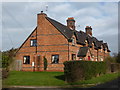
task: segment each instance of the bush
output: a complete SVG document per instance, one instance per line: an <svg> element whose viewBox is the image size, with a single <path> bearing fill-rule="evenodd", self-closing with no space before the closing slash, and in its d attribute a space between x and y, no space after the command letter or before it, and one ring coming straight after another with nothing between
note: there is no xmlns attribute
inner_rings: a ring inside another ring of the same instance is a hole
<svg viewBox="0 0 120 90"><path fill-rule="evenodd" d="M109 56L105 58L104 61L108 63L116 63L116 57L113 57Z"/></svg>
<svg viewBox="0 0 120 90"><path fill-rule="evenodd" d="M3 68L2 71L2 79L7 78L9 74L9 70L5 68Z"/></svg>
<svg viewBox="0 0 120 90"><path fill-rule="evenodd" d="M106 63L105 62L101 62L87 61L68 61L64 62L64 67L65 65L64 69L65 79L67 82L74 82L79 80L83 80L86 79L84 80L91 79L92 77L96 77L98 74L102 74L106 73Z"/></svg>
<svg viewBox="0 0 120 90"><path fill-rule="evenodd" d="M111 72L120 72L120 64L118 63L112 63L111 66Z"/></svg>
<svg viewBox="0 0 120 90"><path fill-rule="evenodd" d="M9 57L8 56L3 54L2 57L2 68L8 68L9 64Z"/></svg>
<svg viewBox="0 0 120 90"><path fill-rule="evenodd" d="M47 60L45 56L44 58L44 70L48 69L47 68Z"/></svg>
<svg viewBox="0 0 120 90"><path fill-rule="evenodd" d="M120 52L119 52L116 58L117 63L120 63Z"/></svg>

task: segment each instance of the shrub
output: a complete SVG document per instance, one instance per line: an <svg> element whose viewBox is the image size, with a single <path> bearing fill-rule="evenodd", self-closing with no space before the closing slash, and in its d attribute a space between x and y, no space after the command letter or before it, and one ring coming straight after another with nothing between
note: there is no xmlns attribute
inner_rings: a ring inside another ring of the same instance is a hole
<svg viewBox="0 0 120 90"><path fill-rule="evenodd" d="M119 52L116 58L117 63L120 63L120 52Z"/></svg>
<svg viewBox="0 0 120 90"><path fill-rule="evenodd" d="M47 60L45 56L44 58L44 70L48 69L47 68Z"/></svg>
<svg viewBox="0 0 120 90"><path fill-rule="evenodd" d="M116 63L116 58L114 57L109 56L105 58L104 61L108 63Z"/></svg>
<svg viewBox="0 0 120 90"><path fill-rule="evenodd" d="M111 66L111 72L120 72L120 64L118 63L112 63Z"/></svg>
<svg viewBox="0 0 120 90"><path fill-rule="evenodd" d="M5 68L3 68L2 71L2 79L7 78L9 74L9 70Z"/></svg>
<svg viewBox="0 0 120 90"><path fill-rule="evenodd" d="M67 61L65 62L64 63L64 67L65 65L64 69L65 79L67 82L74 82L79 80L90 79L93 77L95 77L99 74L103 74L106 73L106 63L105 62L101 62L87 61Z"/></svg>

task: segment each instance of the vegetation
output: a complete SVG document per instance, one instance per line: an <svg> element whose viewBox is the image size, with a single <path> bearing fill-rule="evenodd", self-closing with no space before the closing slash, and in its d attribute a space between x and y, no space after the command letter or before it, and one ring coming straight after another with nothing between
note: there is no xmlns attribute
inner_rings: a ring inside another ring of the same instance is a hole
<svg viewBox="0 0 120 90"><path fill-rule="evenodd" d="M109 56L107 57L103 60L107 63L117 63L116 58L116 56L113 57Z"/></svg>
<svg viewBox="0 0 120 90"><path fill-rule="evenodd" d="M100 62L86 61L68 61L64 62L64 67L65 65L64 70L65 74L65 78L67 82L74 82L79 80L83 80L86 79L84 80L91 79L93 77L97 77L95 76L106 73L106 63L104 62Z"/></svg>
<svg viewBox="0 0 120 90"><path fill-rule="evenodd" d="M120 76L120 74L116 73L108 74L101 75L100 77L95 77L91 79L87 80L84 80L72 83L66 83L64 79L64 73L62 72L45 72L47 71L43 72L30 72L14 71L10 71L10 76L9 74L8 78L4 79L3 82L3 87L12 86L16 85L20 86L24 85L25 86L54 86L69 87L67 86L73 87L70 85L79 85L80 87L84 86L88 86L88 84L94 84L103 83L114 79L118 77L119 74Z"/></svg>
<svg viewBox="0 0 120 90"><path fill-rule="evenodd" d="M12 68L14 60L15 53L17 49L12 49L14 48L11 49L7 51L0 52L1 55L2 53L1 57L2 55L2 59L0 59L1 63L2 67L1 65L2 69L2 77L3 79L7 77L8 77L9 73L9 70Z"/></svg>
<svg viewBox="0 0 120 90"><path fill-rule="evenodd" d="M38 86L58 86L65 85L65 84L64 80L59 79L60 75L61 76L65 74L62 72L29 72L15 71L11 71L9 77L3 81L3 85L26 85L35 86L33 85Z"/></svg>
<svg viewBox="0 0 120 90"><path fill-rule="evenodd" d="M120 63L120 52L119 52L116 58L116 62L119 63Z"/></svg>
<svg viewBox="0 0 120 90"><path fill-rule="evenodd" d="M44 70L48 69L47 68L47 64L48 65L46 57L44 57Z"/></svg>
<svg viewBox="0 0 120 90"><path fill-rule="evenodd" d="M7 51L3 51L2 54L2 68L4 68L9 69L11 67L9 66L13 66L10 64L12 64L14 60L15 53L17 49L12 49L14 48L11 49Z"/></svg>
<svg viewBox="0 0 120 90"><path fill-rule="evenodd" d="M120 77L120 72L118 73L114 73L101 75L100 77L93 77L92 79L80 81L72 83L70 84L75 85L88 84L99 84L107 82L115 79L116 78Z"/></svg>

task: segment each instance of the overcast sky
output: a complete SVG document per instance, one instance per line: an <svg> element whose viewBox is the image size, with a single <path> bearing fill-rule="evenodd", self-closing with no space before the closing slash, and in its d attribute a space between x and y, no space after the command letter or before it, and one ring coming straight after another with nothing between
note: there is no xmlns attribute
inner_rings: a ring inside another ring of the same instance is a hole
<svg viewBox="0 0 120 90"><path fill-rule="evenodd" d="M37 19L37 14L41 12L42 9L46 14L47 12L47 16L56 20L66 25L66 19L69 17L74 17L76 22L76 28L79 32L79 30L85 31L85 29L84 29L87 25L92 27L93 31L93 36L95 36L98 40L102 40L105 42L107 42L109 47L111 51L111 53L117 53L118 51L118 3L116 2L39 2L35 3L31 2L20 2L9 2L11 3L5 2L7 3L2 3L2 48L0 48L2 50L7 50L12 48L18 48L25 40L34 29L36 27ZM45 9L46 5L48 5L48 10L46 13Z"/></svg>

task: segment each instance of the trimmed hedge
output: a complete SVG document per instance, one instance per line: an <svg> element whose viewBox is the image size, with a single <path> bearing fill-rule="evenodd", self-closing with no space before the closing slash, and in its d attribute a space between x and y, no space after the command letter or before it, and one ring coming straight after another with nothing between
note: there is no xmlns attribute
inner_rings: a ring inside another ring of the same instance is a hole
<svg viewBox="0 0 120 90"><path fill-rule="evenodd" d="M65 80L68 82L73 82L81 80L83 80L86 79L84 80L91 79L93 77L95 77L101 74L105 74L106 72L106 63L105 62L101 62L89 61L68 61L64 62L64 68Z"/></svg>

